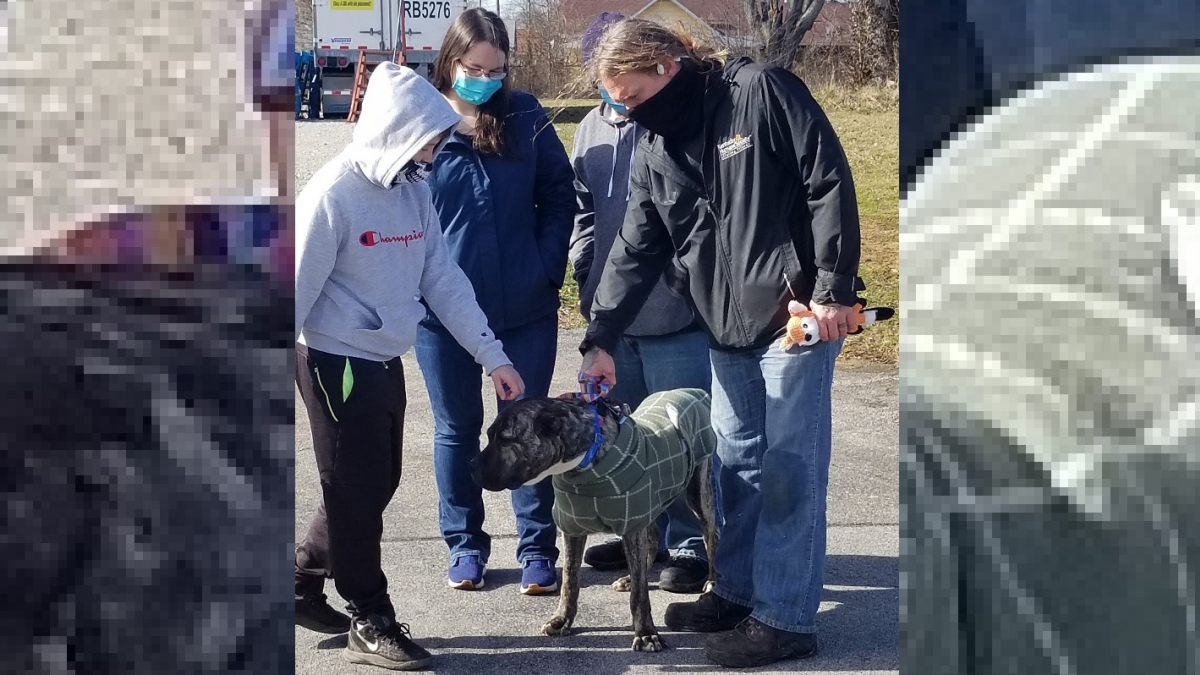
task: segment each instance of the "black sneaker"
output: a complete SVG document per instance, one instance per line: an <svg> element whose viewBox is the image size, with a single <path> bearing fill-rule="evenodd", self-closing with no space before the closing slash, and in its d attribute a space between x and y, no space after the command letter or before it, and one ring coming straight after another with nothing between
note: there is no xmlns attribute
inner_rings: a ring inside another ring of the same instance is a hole
<svg viewBox="0 0 1200 675"><path fill-rule="evenodd" d="M748 617L753 609L724 600L710 591L701 595L695 602L670 603L666 609L665 623L668 628L677 631L712 633L731 630Z"/></svg>
<svg viewBox="0 0 1200 675"><path fill-rule="evenodd" d="M318 633L331 634L339 634L347 632L350 627L350 617L334 609L328 604L326 595L320 594L314 594L301 597L295 599L295 621L296 625Z"/></svg>
<svg viewBox="0 0 1200 675"><path fill-rule="evenodd" d="M584 552L583 561L598 571L622 571L628 569L622 539L615 539L589 548ZM655 563L667 560L668 552L660 549L656 554Z"/></svg>
<svg viewBox="0 0 1200 675"><path fill-rule="evenodd" d="M432 659L431 654L412 641L408 624L396 624L391 618L377 615L372 615L367 617L354 620L352 629L349 633L347 646L343 653L345 659L353 663L372 665L393 670L417 670L425 667Z"/></svg>
<svg viewBox="0 0 1200 675"><path fill-rule="evenodd" d="M819 651L816 635L782 631L763 624L755 619L748 618L733 629L713 635L707 639L704 649L706 657L717 664L727 667L758 667L791 658L806 658L814 655Z"/></svg>
<svg viewBox="0 0 1200 675"><path fill-rule="evenodd" d="M709 571L708 564L704 561L698 558L690 556L672 556L668 564L660 574L659 588L672 593L683 594L701 593L708 578Z"/></svg>
<svg viewBox="0 0 1200 675"><path fill-rule="evenodd" d="M615 539L589 548L584 552L583 561L595 569L602 571L615 571L628 569L622 539Z"/></svg>

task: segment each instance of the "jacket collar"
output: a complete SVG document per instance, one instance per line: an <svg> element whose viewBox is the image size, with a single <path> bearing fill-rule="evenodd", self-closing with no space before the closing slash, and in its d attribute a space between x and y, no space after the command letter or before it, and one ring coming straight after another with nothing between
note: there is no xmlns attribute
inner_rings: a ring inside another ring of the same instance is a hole
<svg viewBox="0 0 1200 675"><path fill-rule="evenodd" d="M598 117L606 124L610 126L616 127L633 126L633 120L627 117L622 116L618 114L606 103L601 101Z"/></svg>

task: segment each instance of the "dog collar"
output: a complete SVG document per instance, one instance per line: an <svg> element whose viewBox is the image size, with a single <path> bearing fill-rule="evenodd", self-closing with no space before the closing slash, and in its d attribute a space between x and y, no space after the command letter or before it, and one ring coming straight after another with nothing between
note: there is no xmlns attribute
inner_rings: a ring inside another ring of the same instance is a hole
<svg viewBox="0 0 1200 675"><path fill-rule="evenodd" d="M594 439L592 444L584 455L582 462L574 470L585 470L592 464L603 442L603 432L600 414L594 406L589 406L593 415L594 431Z"/></svg>
<svg viewBox="0 0 1200 675"><path fill-rule="evenodd" d="M594 413L602 410L609 416L616 420L618 426L623 425L632 413L628 404L604 397L592 398L585 394L577 392L568 392L555 397L560 400L575 400L587 403Z"/></svg>

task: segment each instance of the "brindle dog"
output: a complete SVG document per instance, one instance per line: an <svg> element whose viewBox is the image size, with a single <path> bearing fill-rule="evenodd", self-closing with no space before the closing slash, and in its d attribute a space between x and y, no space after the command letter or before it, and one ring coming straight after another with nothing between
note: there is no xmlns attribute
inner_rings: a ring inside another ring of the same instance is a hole
<svg viewBox="0 0 1200 675"><path fill-rule="evenodd" d="M488 445L470 464L472 477L482 488L493 491L518 488L576 468L595 439L594 418L588 404L578 400L534 399L515 403L502 412L488 430ZM630 574L614 583L614 589L631 592L630 601L634 633L633 650L656 652L665 646L652 620L647 574L656 556L659 538L658 527L653 525L622 537ZM563 580L557 612L542 626L542 634L556 636L568 635L577 614L579 587L579 573L587 536L564 536ZM711 462L711 457L698 464L683 496L699 520L709 561L714 560L718 534L715 513ZM601 413L603 442L598 452L600 457L618 432L618 422L612 408L602 404L597 408ZM710 564L708 589L714 581L716 572ZM624 424L637 423L631 419Z"/></svg>

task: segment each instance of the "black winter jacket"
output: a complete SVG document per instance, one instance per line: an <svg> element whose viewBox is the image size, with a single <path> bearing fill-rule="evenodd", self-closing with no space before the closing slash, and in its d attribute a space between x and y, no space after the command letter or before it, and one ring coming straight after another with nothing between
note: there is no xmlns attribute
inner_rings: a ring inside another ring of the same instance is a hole
<svg viewBox="0 0 1200 675"><path fill-rule="evenodd" d="M646 134L639 143L631 182L632 192L625 222L609 254L592 309L592 320L581 348L585 353L593 344L611 351L674 256L687 277L682 282L714 348L729 350L760 348L781 335L788 317L786 306L790 299L852 305L863 286L858 274L860 238L856 197L848 161L832 125L802 81L784 69L740 58L707 76L702 138L689 142L668 141L657 134Z"/></svg>

